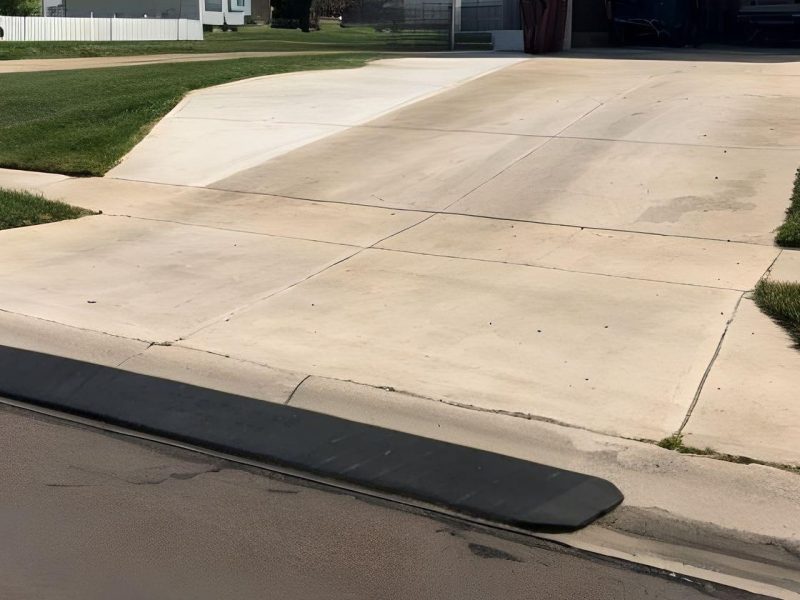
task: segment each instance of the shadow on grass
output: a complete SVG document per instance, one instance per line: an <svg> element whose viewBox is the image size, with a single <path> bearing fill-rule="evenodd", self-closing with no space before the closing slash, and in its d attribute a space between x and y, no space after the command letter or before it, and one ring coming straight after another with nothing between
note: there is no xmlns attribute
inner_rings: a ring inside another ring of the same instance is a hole
<svg viewBox="0 0 800 600"><path fill-rule="evenodd" d="M786 211L786 219L783 225L778 228L776 235L776 243L781 246L786 247L800 247L800 168L797 169L792 194L790 200L790 205Z"/></svg>
<svg viewBox="0 0 800 600"><path fill-rule="evenodd" d="M793 341L796 348L800 349L800 282L774 281L765 278L757 284L754 294L754 300L762 311L787 330Z"/></svg>

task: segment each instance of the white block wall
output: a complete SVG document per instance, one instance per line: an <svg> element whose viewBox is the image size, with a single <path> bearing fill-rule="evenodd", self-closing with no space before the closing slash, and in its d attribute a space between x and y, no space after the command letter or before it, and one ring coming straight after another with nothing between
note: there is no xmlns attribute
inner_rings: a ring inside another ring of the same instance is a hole
<svg viewBox="0 0 800 600"><path fill-rule="evenodd" d="M203 40L202 23L198 20L170 19L84 18L58 17L14 17L0 16L0 26L4 34L0 42L9 41L92 41Z"/></svg>

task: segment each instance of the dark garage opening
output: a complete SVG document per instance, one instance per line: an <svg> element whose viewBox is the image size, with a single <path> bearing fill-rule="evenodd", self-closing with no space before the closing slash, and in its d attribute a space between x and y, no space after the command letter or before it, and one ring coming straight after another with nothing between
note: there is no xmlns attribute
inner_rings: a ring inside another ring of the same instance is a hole
<svg viewBox="0 0 800 600"><path fill-rule="evenodd" d="M678 47L714 43L746 45L796 46L800 40L800 0L573 0L572 47L584 47L608 45L662 45Z"/></svg>

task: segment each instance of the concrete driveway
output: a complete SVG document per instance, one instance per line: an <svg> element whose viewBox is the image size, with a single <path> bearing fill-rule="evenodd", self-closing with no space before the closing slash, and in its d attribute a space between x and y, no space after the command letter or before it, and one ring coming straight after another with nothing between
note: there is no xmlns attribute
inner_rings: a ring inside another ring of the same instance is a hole
<svg viewBox="0 0 800 600"><path fill-rule="evenodd" d="M680 430L692 445L779 464L800 465L800 355L780 328L758 312L747 292L772 268L800 280L799 255L772 246L772 231L782 220L800 153L800 63L789 56L654 52L524 59L459 78L460 84L436 85L428 95L400 96L371 120L336 118L321 108L316 122L308 80L299 79L294 93L306 96L295 125L330 128L259 156L255 149L232 175L230 160L195 183L156 183L143 149L169 153L176 143L167 123L104 180L29 178L29 188L104 212L102 216L0 233L3 343L69 355L392 426L477 444L466 427L451 427L448 434L429 431L428 412L440 423L498 418L494 450L552 461L625 480L627 470L654 477L624 488L629 504L800 543L795 474L675 455L650 444ZM701 498L664 498L675 483L652 470L672 461L687 490L724 472L750 490L775 490L782 502L772 523L750 513L754 499L726 491L734 512L719 517L717 499L724 482ZM337 106L355 105L364 89L402 89L405 71L387 62L371 70L338 72ZM224 93L244 106L255 96L293 97L291 75L225 86ZM257 115L257 144L269 143L269 103ZM218 90L191 96L195 107L213 106ZM500 443L524 420L532 436ZM436 80L435 68L423 73L429 82Z"/></svg>

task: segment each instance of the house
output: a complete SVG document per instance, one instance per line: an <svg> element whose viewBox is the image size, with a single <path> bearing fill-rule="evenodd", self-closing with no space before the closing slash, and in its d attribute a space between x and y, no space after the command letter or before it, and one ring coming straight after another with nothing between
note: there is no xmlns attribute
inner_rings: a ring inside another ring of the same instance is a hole
<svg viewBox="0 0 800 600"><path fill-rule="evenodd" d="M236 26L244 24L247 16L251 16L251 0L202 0L203 7L203 18L202 20L204 25L224 25L224 24Z"/></svg>
<svg viewBox="0 0 800 600"><path fill-rule="evenodd" d="M51 3L48 9L53 8L53 12L67 17L124 18L181 19L202 20L203 25L225 25L236 26L245 24L245 17L250 14L251 0L60 0L60 3Z"/></svg>

